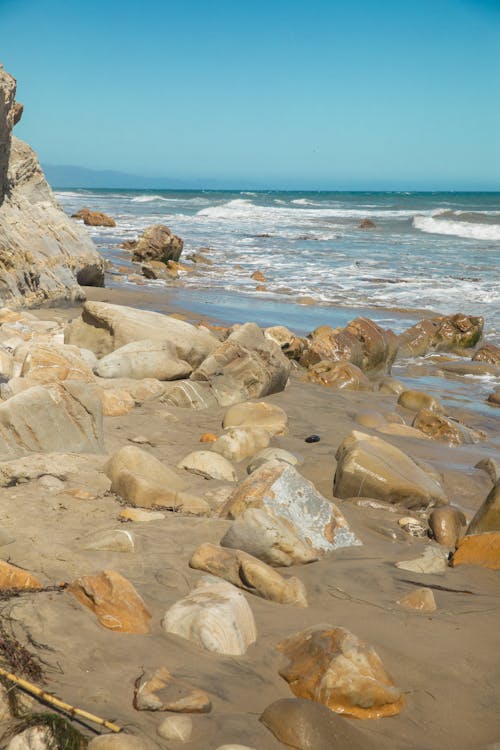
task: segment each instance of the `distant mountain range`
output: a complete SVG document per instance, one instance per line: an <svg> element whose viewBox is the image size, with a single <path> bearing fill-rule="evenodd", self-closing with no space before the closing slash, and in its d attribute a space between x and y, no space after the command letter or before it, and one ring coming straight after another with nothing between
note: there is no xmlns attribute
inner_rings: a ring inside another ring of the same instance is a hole
<svg viewBox="0 0 500 750"><path fill-rule="evenodd" d="M126 189L195 189L208 187L206 181L185 181L162 177L162 178L145 177L111 170L94 170L76 166L43 164L42 168L49 183L53 188L85 188L94 189L103 188Z"/></svg>

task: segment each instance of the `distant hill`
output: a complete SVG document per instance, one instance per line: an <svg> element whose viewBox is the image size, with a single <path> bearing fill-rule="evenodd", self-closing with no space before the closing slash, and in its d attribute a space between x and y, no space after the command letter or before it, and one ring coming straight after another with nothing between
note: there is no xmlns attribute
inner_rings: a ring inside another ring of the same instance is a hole
<svg viewBox="0 0 500 750"><path fill-rule="evenodd" d="M87 188L94 189L103 188L126 189L185 189L201 187L201 183L191 182L166 178L154 178L141 176L109 170L96 170L68 165L54 165L44 164L42 167L49 183L54 188Z"/></svg>

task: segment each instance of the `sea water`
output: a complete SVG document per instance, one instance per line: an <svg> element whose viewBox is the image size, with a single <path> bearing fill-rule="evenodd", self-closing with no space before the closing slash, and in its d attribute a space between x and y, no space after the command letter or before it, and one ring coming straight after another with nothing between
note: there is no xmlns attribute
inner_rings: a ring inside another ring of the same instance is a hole
<svg viewBox="0 0 500 750"><path fill-rule="evenodd" d="M333 308L335 324L344 324L360 311L385 324L401 328L395 310L415 309L447 314L460 312L485 316L487 337L495 341L500 331L500 193L334 192L221 191L67 190L57 192L58 201L69 214L84 206L110 214L117 222L116 228L88 228L103 255L119 266L130 260L130 254L119 248L121 242L135 238L148 224L163 223L184 240L183 258L202 247L214 266L203 266L203 274L183 276L183 305L211 314L215 310L229 321L254 319L262 325L285 324L303 334L322 322L332 324ZM258 269L266 276L265 291L258 291L251 274ZM313 309L286 302L304 301L305 296L316 303ZM359 228L363 219L369 219L376 225L369 229ZM114 279L114 285L128 281Z"/></svg>

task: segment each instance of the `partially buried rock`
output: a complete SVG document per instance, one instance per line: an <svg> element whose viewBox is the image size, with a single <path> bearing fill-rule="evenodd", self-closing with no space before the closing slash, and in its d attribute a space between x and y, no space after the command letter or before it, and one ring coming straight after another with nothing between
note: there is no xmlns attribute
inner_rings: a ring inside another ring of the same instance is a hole
<svg viewBox="0 0 500 750"><path fill-rule="evenodd" d="M134 707L138 710L161 711L169 711L183 713L208 713L211 709L211 701L206 693L184 681L174 677L164 666L151 673L143 674L136 682L134 701Z"/></svg>
<svg viewBox="0 0 500 750"><path fill-rule="evenodd" d="M308 371L302 378L305 382L310 382L320 384L338 390L345 390L368 391L372 390L371 384L367 377L360 368L353 364L348 362L335 362L323 360L318 363L310 367Z"/></svg>
<svg viewBox="0 0 500 750"><path fill-rule="evenodd" d="M81 543L82 548L86 550L105 551L110 551L128 553L134 552L135 546L135 539L133 534L129 531L121 529L113 529L94 533L84 538Z"/></svg>
<svg viewBox="0 0 500 750"><path fill-rule="evenodd" d="M429 527L433 537L438 543L450 550L454 550L465 530L466 520L463 512L451 506L434 509L429 516Z"/></svg>
<svg viewBox="0 0 500 750"><path fill-rule="evenodd" d="M252 428L257 427L265 429L271 435L286 435L288 432L288 419L286 413L277 405L266 402L245 402L231 406L226 412L223 419L223 428L234 427Z"/></svg>
<svg viewBox="0 0 500 750"><path fill-rule="evenodd" d="M445 552L439 548L431 546L427 546L420 557L409 560L397 562L396 565L399 569L417 573L443 575L448 567L448 558Z"/></svg>
<svg viewBox="0 0 500 750"><path fill-rule="evenodd" d="M192 556L189 564L193 568L201 570L224 579L248 592L269 600L283 604L290 604L302 607L307 607L306 591L303 583L296 577L286 578L263 562L249 554L239 550L228 550L216 545L205 543L200 546Z"/></svg>
<svg viewBox="0 0 500 750"><path fill-rule="evenodd" d="M300 540L316 554L323 555L335 549L361 544L359 540L349 527L346 520L335 505L324 498L316 489L313 484L300 475L293 466L279 461L269 461L254 472L237 487L222 512L231 519L239 518L245 511L256 508L264 511L269 516L287 525Z"/></svg>
<svg viewBox="0 0 500 750"><path fill-rule="evenodd" d="M378 437L368 435L354 430L341 444L336 454L337 464L334 480L334 493L337 497L348 498L364 496L400 505L409 508L414 508L446 504L447 499L440 485L433 479L408 456L399 449Z"/></svg>
<svg viewBox="0 0 500 750"><path fill-rule="evenodd" d="M256 428L247 427L243 428L231 427L226 429L225 433L218 438L211 445L211 450L222 455L229 461L239 462L246 458L255 455L258 451L267 447L270 441L270 436L266 429L255 427Z"/></svg>
<svg viewBox="0 0 500 750"><path fill-rule="evenodd" d="M186 715L179 715L166 717L157 727L157 733L162 739L180 742L187 742L190 740L192 732L193 724L191 717Z"/></svg>
<svg viewBox="0 0 500 750"><path fill-rule="evenodd" d="M110 734L103 734L92 739L88 745L89 750L151 750L151 745L139 737L123 732Z"/></svg>
<svg viewBox="0 0 500 750"><path fill-rule="evenodd" d="M94 612L101 625L115 632L128 633L149 633L149 622L151 615L142 599L132 584L120 574L109 569L96 576L85 576L76 579L69 584L68 591L73 594L80 603Z"/></svg>
<svg viewBox="0 0 500 750"><path fill-rule="evenodd" d="M135 400L128 391L116 387L115 389L99 389L99 395L101 400L103 412L103 416L123 416L129 413L135 406Z"/></svg>
<svg viewBox="0 0 500 750"><path fill-rule="evenodd" d="M301 463L301 460L296 456L290 452L283 449L273 447L269 447L254 455L247 467L247 473L250 474L267 462L274 460L280 461L295 466Z"/></svg>
<svg viewBox="0 0 500 750"><path fill-rule="evenodd" d="M32 573L2 560L0 560L0 591L10 590L41 589L42 585L37 577Z"/></svg>
<svg viewBox="0 0 500 750"><path fill-rule="evenodd" d="M135 508L126 508L119 513L118 520L126 522L131 521L131 522L146 523L165 519L166 515L159 511L147 511L140 508Z"/></svg>
<svg viewBox="0 0 500 750"><path fill-rule="evenodd" d="M498 480L483 503L478 510L472 520L467 530L467 534L478 534L486 532L500 531L500 480Z"/></svg>
<svg viewBox="0 0 500 750"><path fill-rule="evenodd" d="M177 464L178 468L183 469L208 479L215 479L223 481L233 482L237 482L237 475L231 463L223 456L211 451L196 451L187 455Z"/></svg>
<svg viewBox="0 0 500 750"><path fill-rule="evenodd" d="M293 693L298 697L322 703L335 712L362 719L375 719L398 714L404 706L404 695L384 669L381 659L373 648L346 629L329 625L310 628L294 635L279 644L278 648L289 660L287 666L280 670L280 675L288 682Z"/></svg>
<svg viewBox="0 0 500 750"><path fill-rule="evenodd" d="M436 611L437 607L433 592L430 588L422 587L414 590L405 595L398 603L401 606L406 609L430 613Z"/></svg>
<svg viewBox="0 0 500 750"><path fill-rule="evenodd" d="M93 211L85 207L74 214L72 214L72 218L81 219L85 225L92 226L115 227L116 223L113 218L99 211Z"/></svg>
<svg viewBox="0 0 500 750"><path fill-rule="evenodd" d="M231 584L211 576L205 576L195 588L185 597L173 605L166 613L161 625L165 631L187 639L204 649L220 654L237 656L244 654L249 646L255 642L257 636L255 622L252 612L243 594Z"/></svg>
<svg viewBox="0 0 500 750"><path fill-rule="evenodd" d="M451 562L452 567L463 564L474 565L495 570L500 570L500 531L494 531L485 533L467 535L462 538L454 555Z"/></svg>
<svg viewBox="0 0 500 750"><path fill-rule="evenodd" d="M473 444L478 442L482 438L481 434L467 427L458 421L428 409L421 409L417 414L413 422L413 426L430 438L442 441L451 446L455 446L463 444Z"/></svg>
<svg viewBox="0 0 500 750"><path fill-rule="evenodd" d="M252 273L251 278L256 281L263 282L267 281L265 276L261 271L257 270Z"/></svg>
<svg viewBox="0 0 500 750"><path fill-rule="evenodd" d="M192 370L191 365L178 357L176 348L170 341L160 342L147 340L132 342L117 349L101 359L93 370L101 378L122 378L143 379L150 378L162 381L176 380L188 377Z"/></svg>

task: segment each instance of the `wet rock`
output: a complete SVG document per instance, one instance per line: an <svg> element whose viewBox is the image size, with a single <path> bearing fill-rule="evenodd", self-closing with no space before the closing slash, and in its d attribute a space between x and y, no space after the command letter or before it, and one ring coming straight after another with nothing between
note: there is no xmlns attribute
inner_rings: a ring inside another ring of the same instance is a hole
<svg viewBox="0 0 500 750"><path fill-rule="evenodd" d="M375 719L398 714L404 706L404 695L384 669L381 659L373 648L344 628L329 625L311 628L295 634L279 644L278 648L289 660L287 666L280 670L280 675L288 682L293 693L298 697L322 703L335 712L363 719Z"/></svg>
<svg viewBox="0 0 500 750"><path fill-rule="evenodd" d="M41 589L43 586L36 575L2 560L0 560L0 591L8 590Z"/></svg>
<svg viewBox="0 0 500 750"><path fill-rule="evenodd" d="M165 263L169 260L178 261L181 255L183 247L183 243L182 239L173 234L167 226L160 224L148 226L136 241L129 241L122 245L127 249L133 251L132 259L137 262L141 262L155 260Z"/></svg>
<svg viewBox="0 0 500 750"><path fill-rule="evenodd" d="M490 363L495 365L500 366L500 346L495 345L491 343L487 343L475 352L474 356L472 357L472 361L475 362L477 361Z"/></svg>
<svg viewBox="0 0 500 750"><path fill-rule="evenodd" d="M415 390L405 390L400 395L397 403L404 408L413 411L419 411L422 409L437 413L443 413L443 408L439 400L423 392Z"/></svg>
<svg viewBox="0 0 500 750"><path fill-rule="evenodd" d="M427 527L422 522L415 518L411 517L403 517L398 520L398 525L407 533L411 536L418 538L423 538L427 537Z"/></svg>
<svg viewBox="0 0 500 750"><path fill-rule="evenodd" d="M266 281L266 277L265 276L261 271L257 270L258 271L253 272L251 276L253 280L261 282L265 282Z"/></svg>
<svg viewBox="0 0 500 750"><path fill-rule="evenodd" d="M350 529L345 518L334 504L326 500L316 489L313 484L300 475L294 467L278 461L272 461L264 464L237 486L221 514L232 519L238 518L246 509L257 508L265 511L269 516L287 524L298 538L318 554L323 555L335 549L361 544L359 540Z"/></svg>
<svg viewBox="0 0 500 750"><path fill-rule="evenodd" d="M379 384L379 389L381 393L392 394L399 396L405 389L405 385L400 381L390 377L383 377Z"/></svg>
<svg viewBox="0 0 500 750"><path fill-rule="evenodd" d="M353 336L361 343L362 351L362 357L360 367L364 372L377 373L389 373L393 362L396 356L398 345L398 337L394 334L392 330L382 328L372 320L363 317L359 317L352 321L345 327L345 331Z"/></svg>
<svg viewBox="0 0 500 750"><path fill-rule="evenodd" d="M399 336L399 354L404 357L422 356L432 351L459 351L476 345L481 338L482 334L484 321L482 317L468 316L459 313L451 316L441 316L422 320Z"/></svg>
<svg viewBox="0 0 500 750"><path fill-rule="evenodd" d="M93 302L84 303L81 316L66 326L64 334L66 343L89 349L100 358L119 348L134 341L150 340L158 342L170 342L176 349L177 357L195 367L214 350L218 343L217 339L205 329L193 326L172 316L103 302Z"/></svg>
<svg viewBox="0 0 500 750"><path fill-rule="evenodd" d="M211 702L207 693L172 675L164 666L152 672L142 675L136 683L134 699L134 706L137 710L160 711L169 711L181 713L208 713L211 709Z"/></svg>
<svg viewBox="0 0 500 750"><path fill-rule="evenodd" d="M264 334L266 338L270 339L280 346L281 350L289 359L299 361L308 344L307 339L297 336L287 328L283 326L274 326L265 329Z"/></svg>
<svg viewBox="0 0 500 750"><path fill-rule="evenodd" d="M500 531L500 480L498 480L472 519L467 530L467 534L478 534L486 532Z"/></svg>
<svg viewBox="0 0 500 750"><path fill-rule="evenodd" d="M429 516L429 525L433 538L440 544L450 550L454 550L465 529L466 521L464 514L456 508L450 506L446 507L434 509Z"/></svg>
<svg viewBox="0 0 500 750"><path fill-rule="evenodd" d="M483 435L467 427L458 421L427 409L421 409L417 414L413 422L413 426L430 438L442 441L451 446L466 444L473 444L484 438Z"/></svg>
<svg viewBox="0 0 500 750"><path fill-rule="evenodd" d="M363 229L372 229L377 227L376 223L371 220L367 218L365 218L359 223L358 228Z"/></svg>
<svg viewBox="0 0 500 750"><path fill-rule="evenodd" d="M488 474L494 484L500 479L500 461L497 460L490 457L481 460L473 467L484 471Z"/></svg>
<svg viewBox="0 0 500 750"><path fill-rule="evenodd" d="M95 374L102 378L110 378L155 379L161 381L167 381L180 379L188 377L192 371L191 365L178 358L176 345L170 343L147 340L132 342L115 350L101 359L94 369Z"/></svg>
<svg viewBox="0 0 500 750"><path fill-rule="evenodd" d="M191 717L182 715L178 716L170 716L165 718L157 727L157 734L164 739L167 740L185 743L189 741L192 735L193 723Z"/></svg>
<svg viewBox="0 0 500 750"><path fill-rule="evenodd" d="M362 345L354 335L341 328L337 328L333 329L329 326L321 326L310 333L308 337L308 346L304 351L300 359L300 364L308 368L324 360L329 361L339 361L350 362L359 367L362 363L363 355Z"/></svg>
<svg viewBox="0 0 500 750"><path fill-rule="evenodd" d="M448 563L447 555L442 549L428 545L424 550L422 555L417 558L396 563L397 568L417 573L443 575L447 569Z"/></svg>
<svg viewBox="0 0 500 750"><path fill-rule="evenodd" d="M491 393L490 393L487 399L487 403L493 406L500 406L500 389L496 389Z"/></svg>
<svg viewBox="0 0 500 750"><path fill-rule="evenodd" d="M437 610L437 607L432 589L426 587L422 587L414 590L405 595L402 599L398 601L398 604L406 609L420 611L426 613L431 613Z"/></svg>
<svg viewBox="0 0 500 750"><path fill-rule="evenodd" d="M226 412L223 419L223 428L233 427L252 428L257 427L265 429L271 435L288 435L288 417L284 410L277 405L266 402L246 402L233 405Z"/></svg>
<svg viewBox="0 0 500 750"><path fill-rule="evenodd" d="M273 447L269 447L254 455L247 467L247 473L250 474L267 462L274 460L280 461L295 466L301 463L295 455L283 449Z"/></svg>
<svg viewBox="0 0 500 750"><path fill-rule="evenodd" d="M83 605L93 611L102 626L115 632L126 633L149 633L149 622L151 615L142 599L132 584L120 574L110 569L94 576L84 576L76 579L69 584L68 591Z"/></svg>
<svg viewBox="0 0 500 750"><path fill-rule="evenodd" d="M310 700L298 699L280 699L268 706L262 714L260 720L266 727L284 746L301 750L329 750L347 748L351 750L374 750L379 747L376 741L372 742L370 738L363 733L352 722L333 712L325 706Z"/></svg>
<svg viewBox="0 0 500 750"><path fill-rule="evenodd" d="M354 430L341 444L336 454L337 467L334 479L334 496L348 498L363 496L398 504L405 507L412 508L446 504L447 500L441 487L407 455L397 448L378 437L368 435Z"/></svg>
<svg viewBox="0 0 500 750"><path fill-rule="evenodd" d="M348 362L335 362L323 360L318 363L311 366L307 372L301 379L305 382L317 383L338 390L345 390L368 391L372 390L372 385L366 376L359 367Z"/></svg>
<svg viewBox="0 0 500 750"><path fill-rule="evenodd" d="M217 545L205 543L198 548L190 559L190 566L221 578L246 591L271 601L303 607L307 606L306 590L302 582L296 577L286 578L262 561L243 551L235 549L225 549Z"/></svg>
<svg viewBox="0 0 500 750"><path fill-rule="evenodd" d="M205 576L195 588L185 597L173 605L166 613L161 625L165 631L187 639L204 649L221 654L238 656L244 654L257 637L255 622L252 612L243 594L231 584L211 576Z"/></svg>
<svg viewBox="0 0 500 750"><path fill-rule="evenodd" d="M107 551L130 553L134 552L135 548L135 539L133 534L128 531L120 529L113 529L93 533L85 537L81 542L81 547L86 550Z"/></svg>
<svg viewBox="0 0 500 750"><path fill-rule="evenodd" d="M451 563L452 567L463 564L476 565L494 570L500 570L500 530L486 533L466 535L459 542L458 547L452 559Z"/></svg>
<svg viewBox="0 0 500 750"><path fill-rule="evenodd" d="M237 475L232 465L227 459L220 455L211 451L197 451L189 454L177 464L177 467L199 475L209 479L215 479L223 481L233 482L237 482Z"/></svg>
<svg viewBox="0 0 500 750"><path fill-rule="evenodd" d="M114 219L102 212L97 211L93 211L85 207L70 216L74 218L82 220L85 225L90 226L115 227L116 223Z"/></svg>
<svg viewBox="0 0 500 750"><path fill-rule="evenodd" d="M245 428L229 427L216 441L211 444L211 450L222 455L229 461L239 462L246 458L253 456L259 451L268 447L270 440L270 436L266 429L260 428Z"/></svg>

